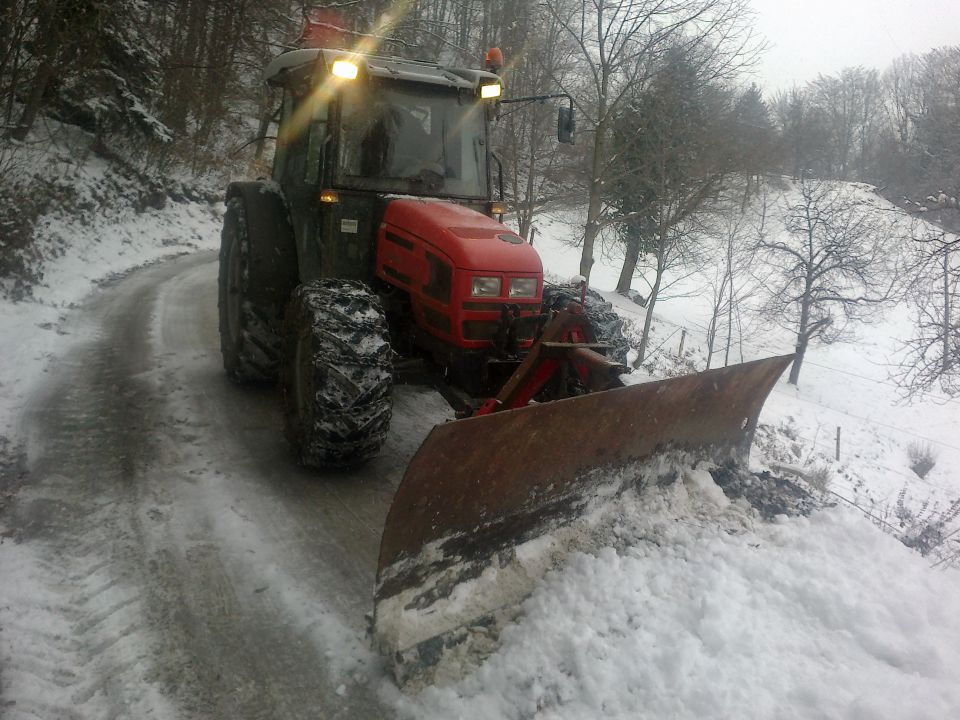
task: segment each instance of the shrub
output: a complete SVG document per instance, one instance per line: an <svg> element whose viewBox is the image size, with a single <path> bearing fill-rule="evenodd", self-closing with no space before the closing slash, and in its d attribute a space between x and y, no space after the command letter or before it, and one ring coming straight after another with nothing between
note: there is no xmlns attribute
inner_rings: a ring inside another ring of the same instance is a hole
<svg viewBox="0 0 960 720"><path fill-rule="evenodd" d="M907 453L910 463L910 467L920 478L924 478L936 465L937 453L930 444L918 441L911 441L907 447Z"/></svg>
<svg viewBox="0 0 960 720"><path fill-rule="evenodd" d="M35 181L0 183L0 297L7 297L14 300L21 300L32 295L32 287L40 281L43 273L39 270L40 254L34 243L34 225L47 203L46 195Z"/></svg>
<svg viewBox="0 0 960 720"><path fill-rule="evenodd" d="M832 477L832 472L828 464L824 463L817 463L810 467L806 468L804 476L809 485L814 489L822 493L826 493Z"/></svg>

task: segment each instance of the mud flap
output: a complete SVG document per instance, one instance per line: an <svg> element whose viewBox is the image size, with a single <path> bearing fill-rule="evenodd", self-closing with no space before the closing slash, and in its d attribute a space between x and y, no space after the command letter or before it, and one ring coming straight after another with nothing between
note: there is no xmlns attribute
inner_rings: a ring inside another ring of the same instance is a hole
<svg viewBox="0 0 960 720"><path fill-rule="evenodd" d="M782 372L794 357L790 355L572 398L448 423L434 428L409 464L389 511L380 547L373 627L374 643L393 663L395 674L401 683L431 667L468 635L483 637L489 627L509 618L545 570L542 560L518 563L517 549L539 537L576 522L591 497L604 490L614 474L643 464L668 450L682 452L720 464L746 461L762 404Z"/></svg>

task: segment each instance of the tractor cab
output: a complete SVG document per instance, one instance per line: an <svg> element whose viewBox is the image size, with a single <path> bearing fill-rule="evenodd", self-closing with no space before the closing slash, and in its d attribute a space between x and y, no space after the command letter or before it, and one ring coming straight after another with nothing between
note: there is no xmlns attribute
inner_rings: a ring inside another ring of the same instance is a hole
<svg viewBox="0 0 960 720"><path fill-rule="evenodd" d="M405 82L351 83L341 88L339 124L333 130L333 141L338 150L334 183L343 188L482 201L489 197L487 135L484 109L472 89Z"/></svg>
<svg viewBox="0 0 960 720"><path fill-rule="evenodd" d="M430 63L364 55L336 50L313 48L290 51L275 58L265 70L266 82L284 88L273 174L287 201L298 249L302 281L321 276L369 280L374 274L375 235L390 199L400 195L457 203L489 216L500 208L492 203L488 120L501 89L501 80L495 73L469 69L449 69Z"/></svg>
<svg viewBox="0 0 960 720"><path fill-rule="evenodd" d="M490 197L487 117L491 108L490 100L500 96L500 78L493 73L476 70L451 70L433 64L320 49L301 49L280 55L266 68L266 82L285 88L275 178L283 179L288 145L297 142L304 133L312 151L304 181L314 184L321 180L338 188L438 197L485 202Z"/></svg>

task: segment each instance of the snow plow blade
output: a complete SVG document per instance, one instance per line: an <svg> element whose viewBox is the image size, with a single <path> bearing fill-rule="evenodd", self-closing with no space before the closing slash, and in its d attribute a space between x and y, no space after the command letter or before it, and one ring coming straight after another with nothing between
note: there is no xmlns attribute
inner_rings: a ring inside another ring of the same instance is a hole
<svg viewBox="0 0 960 720"><path fill-rule="evenodd" d="M745 463L764 400L793 356L776 357L676 378L625 387L449 423L434 428L411 461L390 507L381 542L375 597L373 628L374 643L391 661L400 684L427 671L465 639L483 636L505 619L532 590L538 570L515 565L517 547L576 520L588 499L610 483L612 473L637 466L665 451L677 451L717 463Z"/></svg>

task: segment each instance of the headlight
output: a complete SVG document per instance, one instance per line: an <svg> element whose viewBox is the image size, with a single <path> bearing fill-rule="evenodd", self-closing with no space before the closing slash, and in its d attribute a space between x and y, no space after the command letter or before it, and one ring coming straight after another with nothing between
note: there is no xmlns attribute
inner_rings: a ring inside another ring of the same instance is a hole
<svg viewBox="0 0 960 720"><path fill-rule="evenodd" d="M331 71L333 75L346 79L355 79L358 74L358 67L356 64L343 60L336 60L333 64Z"/></svg>
<svg viewBox="0 0 960 720"><path fill-rule="evenodd" d="M500 97L502 89L500 84L487 84L480 86L480 94L482 99L491 99Z"/></svg>
<svg viewBox="0 0 960 720"><path fill-rule="evenodd" d="M501 293L501 279L498 277L474 277L472 281L472 296L479 297L499 297Z"/></svg>
<svg viewBox="0 0 960 720"><path fill-rule="evenodd" d="M537 278L511 278L509 284L509 298L519 297L530 298L536 296L537 286Z"/></svg>

